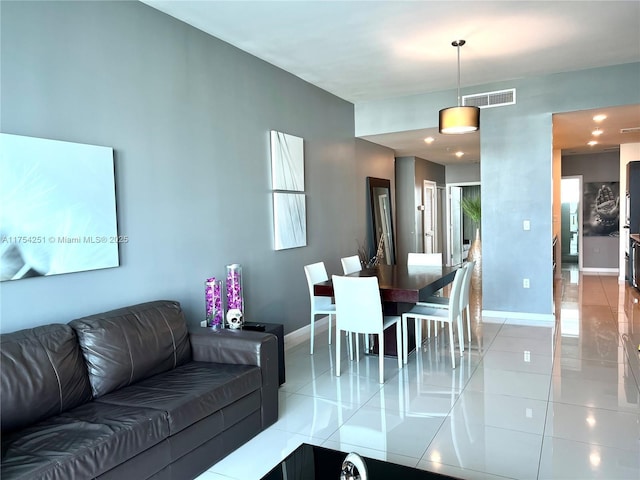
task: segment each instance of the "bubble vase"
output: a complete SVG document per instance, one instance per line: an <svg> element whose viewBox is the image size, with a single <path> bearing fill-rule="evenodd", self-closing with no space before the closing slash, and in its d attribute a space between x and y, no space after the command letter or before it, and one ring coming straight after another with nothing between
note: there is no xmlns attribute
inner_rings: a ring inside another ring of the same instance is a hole
<svg viewBox="0 0 640 480"><path fill-rule="evenodd" d="M242 316L244 316L244 303L243 294L242 271L241 265L237 264L231 264L226 266L226 291L227 311L239 311ZM237 317L237 314L233 316Z"/></svg>
<svg viewBox="0 0 640 480"><path fill-rule="evenodd" d="M217 328L224 328L224 310L222 304L222 294L223 284L222 280L218 280L214 277L205 280L205 295L206 317L206 323L208 327Z"/></svg>

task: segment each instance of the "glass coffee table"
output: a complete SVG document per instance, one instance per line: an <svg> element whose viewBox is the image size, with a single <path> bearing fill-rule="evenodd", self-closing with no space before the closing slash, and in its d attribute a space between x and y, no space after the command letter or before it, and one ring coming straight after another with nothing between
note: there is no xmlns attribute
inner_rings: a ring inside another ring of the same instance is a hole
<svg viewBox="0 0 640 480"><path fill-rule="evenodd" d="M347 453L309 444L303 443L279 464L263 477L262 480L340 480L343 463L348 454ZM368 480L384 480L391 479L414 480L436 479L443 480L457 478L449 476L361 456L366 466ZM364 479L361 473L359 478Z"/></svg>

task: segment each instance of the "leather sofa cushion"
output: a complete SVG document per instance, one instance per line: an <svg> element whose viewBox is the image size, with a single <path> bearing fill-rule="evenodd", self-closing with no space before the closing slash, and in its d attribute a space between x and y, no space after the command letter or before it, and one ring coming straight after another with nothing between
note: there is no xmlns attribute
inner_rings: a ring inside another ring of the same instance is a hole
<svg viewBox="0 0 640 480"><path fill-rule="evenodd" d="M91 390L82 356L75 333L69 326L61 324L52 324L0 335L0 386L2 394L0 405L0 414L2 434L28 426L41 420L73 408L91 399Z"/></svg>
<svg viewBox="0 0 640 480"><path fill-rule="evenodd" d="M173 435L202 419L261 388L262 379L260 369L256 366L221 364L202 362L191 362L185 365L101 397L98 401L133 407L157 409L167 414L170 434Z"/></svg>
<svg viewBox="0 0 640 480"><path fill-rule="evenodd" d="M22 479L64 480L76 478L93 478L164 440L168 434L167 419L164 413L157 410L90 402L74 409L31 426L13 434L3 435L2 442L3 458L0 474L1 478ZM170 461L168 455L165 460L167 465Z"/></svg>
<svg viewBox="0 0 640 480"><path fill-rule="evenodd" d="M94 397L99 397L113 391L138 382L154 375L174 368L191 360L191 350L185 318L179 303L172 301L155 301L124 308L75 320L68 324L76 331L87 366L90 381Z"/></svg>

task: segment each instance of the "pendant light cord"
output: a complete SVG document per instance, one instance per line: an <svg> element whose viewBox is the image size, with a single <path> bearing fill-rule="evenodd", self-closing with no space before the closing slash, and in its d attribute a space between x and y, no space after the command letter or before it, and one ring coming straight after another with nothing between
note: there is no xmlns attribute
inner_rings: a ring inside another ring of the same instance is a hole
<svg viewBox="0 0 640 480"><path fill-rule="evenodd" d="M457 47L457 61L458 65L457 90L457 99L458 107L462 106L461 105L460 85L461 81L460 66L460 50L461 44L459 40L454 43Z"/></svg>

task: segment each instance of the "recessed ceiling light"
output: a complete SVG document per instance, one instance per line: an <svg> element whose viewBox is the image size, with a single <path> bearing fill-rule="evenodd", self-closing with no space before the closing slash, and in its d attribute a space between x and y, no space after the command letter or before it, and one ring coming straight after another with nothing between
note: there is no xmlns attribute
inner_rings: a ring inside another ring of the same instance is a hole
<svg viewBox="0 0 640 480"><path fill-rule="evenodd" d="M593 146L597 144L598 144L598 142L594 140L592 140L588 142L589 147L590 146Z"/></svg>
<svg viewBox="0 0 640 480"><path fill-rule="evenodd" d="M601 135L603 132L600 128L596 128L596 129L592 131L592 135L597 136Z"/></svg>
<svg viewBox="0 0 640 480"><path fill-rule="evenodd" d="M600 122L607 118L607 116L603 114L598 114L593 117L593 120L597 122Z"/></svg>
<svg viewBox="0 0 640 480"><path fill-rule="evenodd" d="M428 136L430 137L426 137L424 140L425 143L430 144L434 142L435 141L434 137Z"/></svg>
<svg viewBox="0 0 640 480"><path fill-rule="evenodd" d="M461 151L457 151L455 154L456 157L461 158L464 154L465 153Z"/></svg>

